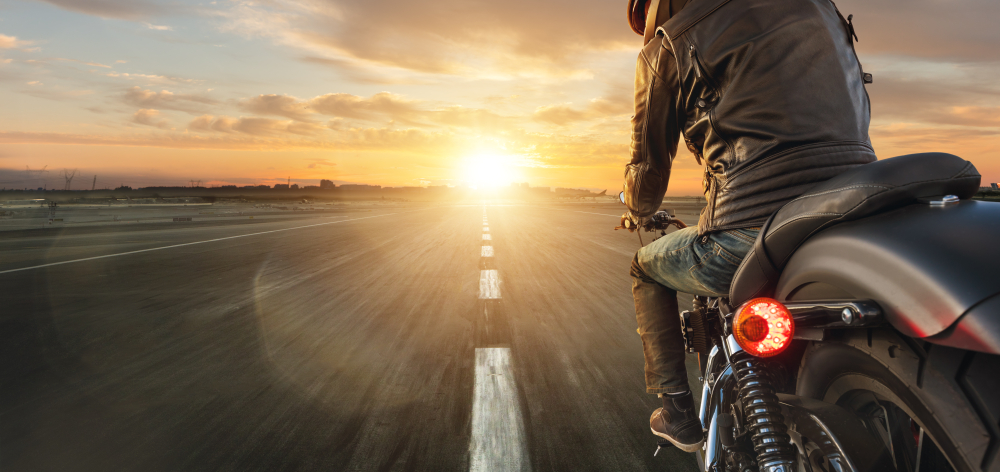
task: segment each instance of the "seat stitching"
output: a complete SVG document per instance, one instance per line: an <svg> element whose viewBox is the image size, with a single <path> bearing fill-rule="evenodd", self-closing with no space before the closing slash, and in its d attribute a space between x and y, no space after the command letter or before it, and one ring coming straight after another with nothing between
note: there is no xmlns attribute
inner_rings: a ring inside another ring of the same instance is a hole
<svg viewBox="0 0 1000 472"><path fill-rule="evenodd" d="M972 166L971 162L967 162L965 167L962 168L959 172L952 176L952 178L955 178L961 176L968 170L970 166Z"/></svg>
<svg viewBox="0 0 1000 472"><path fill-rule="evenodd" d="M788 203L811 197L820 196L835 192L857 188L878 188L891 189L896 187L878 185L855 185L847 187L843 187L836 189L830 190L820 193L805 195L799 197Z"/></svg>
<svg viewBox="0 0 1000 472"><path fill-rule="evenodd" d="M817 216L829 215L838 216L843 216L845 213L831 213L816 212L812 213L801 214L796 216L782 223L768 232L768 235L772 234L778 230L791 223L802 219Z"/></svg>

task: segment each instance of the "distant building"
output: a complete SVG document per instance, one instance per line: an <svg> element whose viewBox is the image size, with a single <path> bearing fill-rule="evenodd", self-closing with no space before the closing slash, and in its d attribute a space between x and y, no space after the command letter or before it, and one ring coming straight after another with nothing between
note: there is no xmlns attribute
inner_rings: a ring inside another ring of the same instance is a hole
<svg viewBox="0 0 1000 472"><path fill-rule="evenodd" d="M287 190L289 189L289 185L287 184L275 184L273 187L274 189L279 190Z"/></svg>
<svg viewBox="0 0 1000 472"><path fill-rule="evenodd" d="M333 189L335 188L335 184L330 180L325 179L321 179L319 188L324 190L329 189Z"/></svg>
<svg viewBox="0 0 1000 472"><path fill-rule="evenodd" d="M299 189L299 185L297 184L291 184L290 189L293 190L297 190Z"/></svg>
<svg viewBox="0 0 1000 472"><path fill-rule="evenodd" d="M370 185L350 184L346 184L339 187L341 190L350 191L372 191L381 190L381 186Z"/></svg>
<svg viewBox="0 0 1000 472"><path fill-rule="evenodd" d="M1000 190L1000 184L996 183L992 183L991 186L992 189L996 190Z"/></svg>

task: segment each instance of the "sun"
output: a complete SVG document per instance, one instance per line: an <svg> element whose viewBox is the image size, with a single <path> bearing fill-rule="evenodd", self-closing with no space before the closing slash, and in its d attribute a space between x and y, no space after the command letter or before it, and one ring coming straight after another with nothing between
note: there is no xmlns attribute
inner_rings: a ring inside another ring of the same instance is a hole
<svg viewBox="0 0 1000 472"><path fill-rule="evenodd" d="M515 173L510 163L511 158L495 153L481 153L465 158L463 179L472 186L478 188L508 185L516 179Z"/></svg>

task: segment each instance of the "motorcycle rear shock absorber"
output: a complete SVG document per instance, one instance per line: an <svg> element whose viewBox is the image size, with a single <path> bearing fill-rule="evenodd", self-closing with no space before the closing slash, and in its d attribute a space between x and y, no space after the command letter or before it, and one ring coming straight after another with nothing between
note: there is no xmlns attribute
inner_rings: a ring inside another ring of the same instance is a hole
<svg viewBox="0 0 1000 472"><path fill-rule="evenodd" d="M790 472L795 470L796 451L791 444L784 418L782 414L771 376L768 371L768 366L762 361L742 351L733 357L733 367L747 429L751 435L751 439L757 458L758 467L761 472Z"/></svg>

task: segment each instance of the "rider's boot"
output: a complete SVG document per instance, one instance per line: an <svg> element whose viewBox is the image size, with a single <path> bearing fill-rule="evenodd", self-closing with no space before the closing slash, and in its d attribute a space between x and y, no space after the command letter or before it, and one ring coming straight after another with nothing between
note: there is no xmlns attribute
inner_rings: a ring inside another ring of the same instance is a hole
<svg viewBox="0 0 1000 472"><path fill-rule="evenodd" d="M658 436L668 440L681 450L685 452L695 452L701 447L704 440L704 432L701 422L696 413L692 393L688 391L680 394L662 394L663 407L655 410L650 419L650 426L653 433Z"/></svg>

